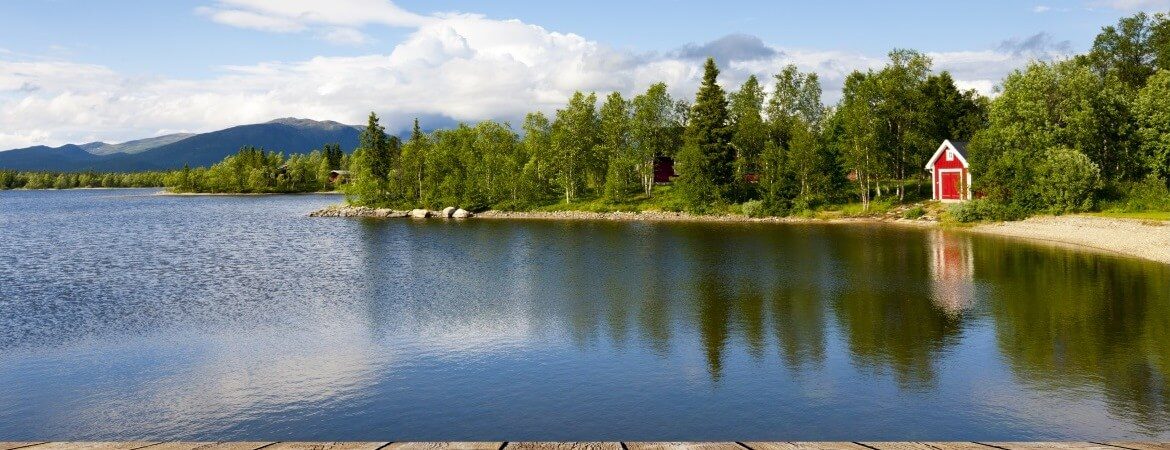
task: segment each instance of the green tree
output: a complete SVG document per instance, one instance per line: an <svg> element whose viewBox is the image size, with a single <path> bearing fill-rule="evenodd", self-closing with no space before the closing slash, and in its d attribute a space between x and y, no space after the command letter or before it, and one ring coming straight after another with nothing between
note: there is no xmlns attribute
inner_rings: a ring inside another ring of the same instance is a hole
<svg viewBox="0 0 1170 450"><path fill-rule="evenodd" d="M731 144L735 151L737 179L742 179L745 174L757 174L759 169L759 159L768 138L768 130L762 116L765 93L757 78L752 74L737 92L733 93L730 100L730 118L732 125L732 130Z"/></svg>
<svg viewBox="0 0 1170 450"><path fill-rule="evenodd" d="M1089 158L1080 152L1066 147L1057 147L1047 151L1037 168L1035 187L1041 200L1052 211L1058 213L1086 211L1094 206L1094 192L1100 187L1100 170Z"/></svg>
<svg viewBox="0 0 1170 450"><path fill-rule="evenodd" d="M600 110L600 144L597 151L608 161L604 193L605 198L610 201L619 202L627 200L634 183L634 178L638 157L631 144L631 121L630 104L618 92L613 92L606 99Z"/></svg>
<svg viewBox="0 0 1170 450"><path fill-rule="evenodd" d="M1170 180L1170 70L1161 70L1149 79L1147 84L1139 93L1134 104L1135 113L1139 128L1137 133L1140 139L1140 146L1145 164L1149 171L1163 180Z"/></svg>
<svg viewBox="0 0 1170 450"><path fill-rule="evenodd" d="M598 142L598 132L599 122L596 110L596 95L591 93L587 96L580 92L576 92L565 108L557 111L556 118L551 127L551 142L553 161L558 181L566 202L570 203L581 195L589 173L595 169L597 160L594 154L594 148Z"/></svg>
<svg viewBox="0 0 1170 450"><path fill-rule="evenodd" d="M1146 83L1147 79L1159 69L1170 69L1170 17L1162 13L1150 16L1145 13L1138 14L1120 19L1116 25L1106 26L1096 37L1091 51L1085 57L1101 77L1113 75L1132 90L1141 89Z"/></svg>
<svg viewBox="0 0 1170 450"><path fill-rule="evenodd" d="M404 198L409 199L421 206L427 200L423 199L425 174L426 170L427 154L430 150L430 141L426 134L422 132L418 119L415 117L410 138L403 147L402 155L400 164L404 177L408 178L404 183Z"/></svg>
<svg viewBox="0 0 1170 450"><path fill-rule="evenodd" d="M855 71L846 78L841 101L836 112L834 120L840 128L836 141L847 167L851 170L864 211L869 209L873 187L881 175L882 155L878 149L878 136L879 119L875 107L879 100L874 74Z"/></svg>
<svg viewBox="0 0 1170 450"><path fill-rule="evenodd" d="M522 127L524 134L522 145L527 160L523 167L522 177L523 181L519 196L522 201L530 203L540 201L546 198L552 190L553 166L552 143L552 130L551 121L542 113L536 112L527 114Z"/></svg>
<svg viewBox="0 0 1170 450"><path fill-rule="evenodd" d="M704 75L691 112L686 133L686 142L678 158L680 175L676 184L683 195L684 201L689 209L697 211L706 210L714 203L722 200L734 178L734 150L731 144L731 129L728 125L728 102L724 91L717 82L719 71L713 58L708 58L704 67Z"/></svg>
<svg viewBox="0 0 1170 450"><path fill-rule="evenodd" d="M654 165L656 157L669 155L674 145L676 145L674 111L675 104L667 92L667 86L663 83L657 83L650 86L645 93L634 98L632 106L633 110L630 129L632 143L638 162L637 168L643 192L647 197L651 196L654 184Z"/></svg>

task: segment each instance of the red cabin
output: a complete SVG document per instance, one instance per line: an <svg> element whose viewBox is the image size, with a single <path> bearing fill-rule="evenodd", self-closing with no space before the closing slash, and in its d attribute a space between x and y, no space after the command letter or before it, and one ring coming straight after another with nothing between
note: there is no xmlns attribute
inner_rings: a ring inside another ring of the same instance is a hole
<svg viewBox="0 0 1170 450"><path fill-rule="evenodd" d="M654 183L659 184L663 184L670 183L677 174L674 169L674 161L672 158L663 156L655 157L653 170L654 174Z"/></svg>
<svg viewBox="0 0 1170 450"><path fill-rule="evenodd" d="M925 166L925 170L930 171L932 175L932 198L937 201L948 202L955 202L968 200L972 198L971 188L972 178L967 160L966 143L945 140Z"/></svg>

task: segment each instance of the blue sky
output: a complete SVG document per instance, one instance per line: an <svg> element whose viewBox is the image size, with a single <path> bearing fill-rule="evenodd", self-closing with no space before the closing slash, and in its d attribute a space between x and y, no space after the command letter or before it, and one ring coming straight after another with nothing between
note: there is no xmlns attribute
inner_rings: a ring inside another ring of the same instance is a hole
<svg viewBox="0 0 1170 450"><path fill-rule="evenodd" d="M1170 0L1094 0L946 2L935 1L869 2L831 0L790 2L727 0L714 3L664 0L571 2L431 0L252 0L130 1L33 0L4 2L0 12L0 148L97 140L115 141L179 131L203 131L286 116L355 121L373 109L397 123L414 116L446 120L517 119L530 109L551 111L574 90L638 92L654 81L668 81L675 96L686 96L695 83L698 56L716 52L725 66L723 83L735 85L751 74L767 77L787 63L822 74L828 103L834 101L839 82L849 70L880 66L885 52L899 46L930 52L937 69L952 71L962 86L989 93L1004 73L1033 59L1054 59L1085 50L1101 27L1133 12L1167 10Z"/></svg>

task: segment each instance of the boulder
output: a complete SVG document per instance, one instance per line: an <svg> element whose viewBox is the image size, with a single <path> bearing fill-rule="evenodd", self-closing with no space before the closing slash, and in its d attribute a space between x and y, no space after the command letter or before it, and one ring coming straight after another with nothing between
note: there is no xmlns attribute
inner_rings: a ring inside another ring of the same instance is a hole
<svg viewBox="0 0 1170 450"><path fill-rule="evenodd" d="M447 218L451 218L455 212L457 208L453 207L450 206L443 209L442 209L440 217Z"/></svg>
<svg viewBox="0 0 1170 450"><path fill-rule="evenodd" d="M426 218L431 217L432 214L431 211L424 209L414 209L410 211L410 216L413 218Z"/></svg>
<svg viewBox="0 0 1170 450"><path fill-rule="evenodd" d="M454 210L451 217L460 219L473 217L471 216L474 215L470 212L461 208Z"/></svg>

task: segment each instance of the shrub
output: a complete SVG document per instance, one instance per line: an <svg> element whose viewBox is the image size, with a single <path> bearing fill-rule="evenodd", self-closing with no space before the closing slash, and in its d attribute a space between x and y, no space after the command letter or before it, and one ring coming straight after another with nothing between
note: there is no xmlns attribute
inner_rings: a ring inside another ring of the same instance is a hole
<svg viewBox="0 0 1170 450"><path fill-rule="evenodd" d="M905 219L916 219L921 217L925 215L925 209L921 206L916 206L904 211L902 217Z"/></svg>
<svg viewBox="0 0 1170 450"><path fill-rule="evenodd" d="M1029 212L1025 209L1009 205L1004 205L984 199L979 199L952 205L947 209L947 216L951 219L960 222L967 223L983 221L1002 221L1019 220L1028 216Z"/></svg>
<svg viewBox="0 0 1170 450"><path fill-rule="evenodd" d="M1095 201L1095 193L1101 186L1099 167L1081 152L1065 147L1056 147L1047 151L1043 159L1037 167L1034 187L1043 203L1052 212L1058 213L1085 211L1092 208Z"/></svg>
<svg viewBox="0 0 1170 450"><path fill-rule="evenodd" d="M1102 208L1124 212L1165 211L1170 210L1170 191L1163 180L1151 175L1141 182L1127 183L1114 183L1109 186L1106 203Z"/></svg>
<svg viewBox="0 0 1170 450"><path fill-rule="evenodd" d="M742 203L741 209L743 214L749 217L763 217L765 214L765 208L763 202L759 200L753 200Z"/></svg>

